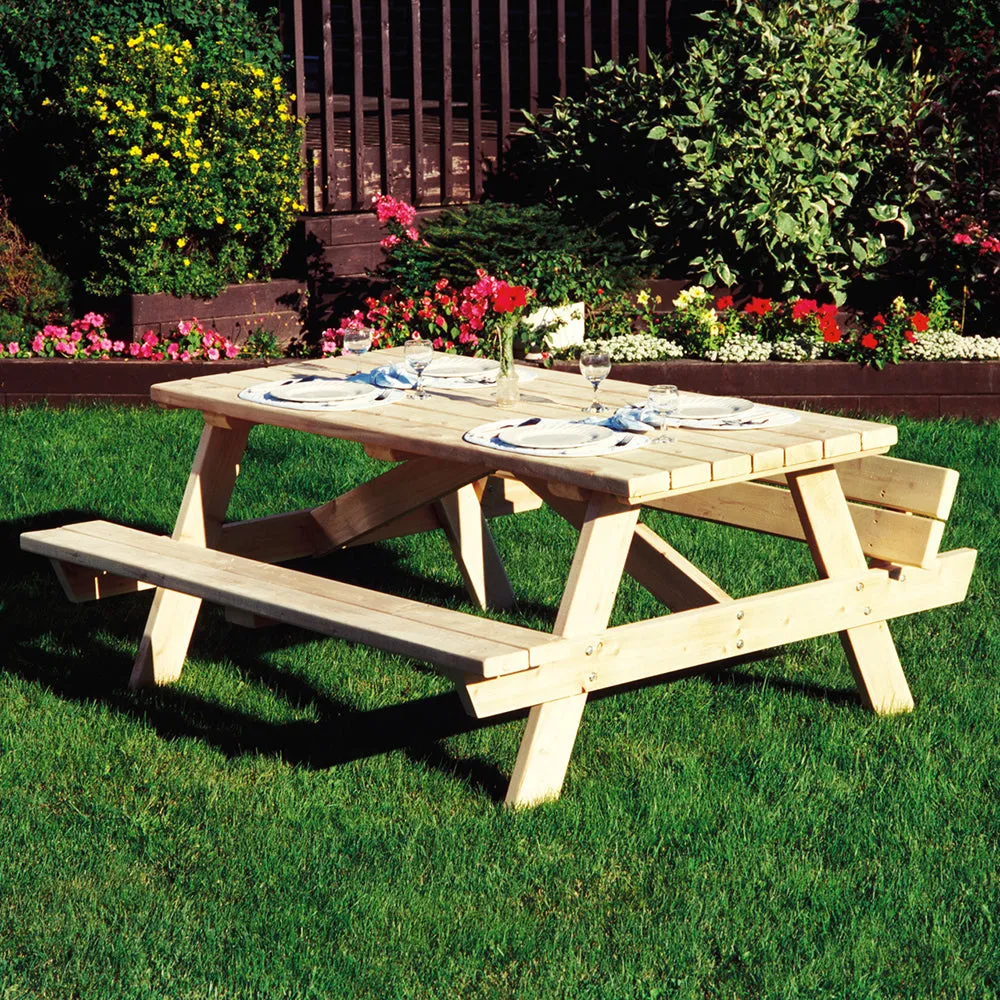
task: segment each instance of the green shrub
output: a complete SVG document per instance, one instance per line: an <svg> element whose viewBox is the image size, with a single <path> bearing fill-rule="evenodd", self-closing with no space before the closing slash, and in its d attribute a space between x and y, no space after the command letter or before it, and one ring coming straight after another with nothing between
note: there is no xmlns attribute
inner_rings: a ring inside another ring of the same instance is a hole
<svg viewBox="0 0 1000 1000"><path fill-rule="evenodd" d="M38 246L29 241L9 216L7 201L0 196L0 336L15 340L26 327L41 327L51 320L59 319L70 310L70 281L44 258Z"/></svg>
<svg viewBox="0 0 1000 1000"><path fill-rule="evenodd" d="M413 297L443 278L458 287L475 284L477 269L535 289L538 303L556 305L574 301L595 301L601 288L603 294L631 287L639 277L634 250L620 240L595 238L593 231L567 221L556 209L544 205L520 206L496 202L485 202L448 210L421 223L419 240L403 238L387 248L386 261L380 270L397 290Z"/></svg>
<svg viewBox="0 0 1000 1000"><path fill-rule="evenodd" d="M585 100L565 100L532 128L546 156L566 168L555 195L582 210L596 197L629 218L646 255L704 277L705 283L759 282L765 289L811 291L823 284L840 299L851 275L871 272L884 261L886 241L913 229L906 209L935 176L928 164L941 149L940 135L918 161L916 132L930 109L928 78L872 63L871 46L851 22L855 8L841 0L781 0L759 5L730 0L726 10L713 18L707 36L691 41L685 63L669 69L653 57L649 74L639 74L634 61L624 67L604 63L594 72Z"/></svg>
<svg viewBox="0 0 1000 1000"><path fill-rule="evenodd" d="M216 58L206 60L191 41L161 24L138 29L135 35L110 39L94 34L77 56L65 98L65 109L81 138L61 181L69 198L76 201L84 239L96 255L85 282L88 291L104 294L169 292L178 295L213 296L226 284L260 278L279 262L287 247L288 232L298 210L300 125L291 110L281 81L220 40Z"/></svg>
<svg viewBox="0 0 1000 1000"><path fill-rule="evenodd" d="M279 48L277 30L266 31L243 0L116 0L112 4L102 0L0 0L0 130L20 123L24 116L37 110L43 98L55 99L63 92L75 56L84 47L91 35L113 36L133 32L138 24L163 22L195 39L202 53L211 53L219 40L227 52L240 51L245 58L264 67L270 75L278 68Z"/></svg>

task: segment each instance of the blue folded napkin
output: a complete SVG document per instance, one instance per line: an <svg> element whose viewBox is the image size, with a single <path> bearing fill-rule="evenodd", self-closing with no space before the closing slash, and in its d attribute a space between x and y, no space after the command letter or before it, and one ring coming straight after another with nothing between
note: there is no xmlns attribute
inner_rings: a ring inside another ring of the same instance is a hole
<svg viewBox="0 0 1000 1000"><path fill-rule="evenodd" d="M415 387L417 383L417 378L415 374L406 368L391 366L383 366L370 371L371 379L376 385L389 388L406 389Z"/></svg>
<svg viewBox="0 0 1000 1000"><path fill-rule="evenodd" d="M647 411L641 405L627 405L621 407L608 417L598 416L586 418L583 422L590 424L597 424L618 431L647 432L652 429L656 429L656 425L645 419Z"/></svg>

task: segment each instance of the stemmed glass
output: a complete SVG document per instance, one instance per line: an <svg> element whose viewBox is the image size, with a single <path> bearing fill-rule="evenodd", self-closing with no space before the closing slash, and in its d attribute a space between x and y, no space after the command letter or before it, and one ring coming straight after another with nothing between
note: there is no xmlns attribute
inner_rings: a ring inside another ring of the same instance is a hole
<svg viewBox="0 0 1000 1000"><path fill-rule="evenodd" d="M646 405L644 408L643 419L657 427L660 432L650 440L654 443L673 443L676 438L675 432L666 430L672 418L676 415L678 408L678 389L676 385L661 384L649 386Z"/></svg>
<svg viewBox="0 0 1000 1000"><path fill-rule="evenodd" d="M360 361L361 357L370 349L372 342L372 329L365 327L346 329L343 335L343 353L349 355L355 355L359 358L355 374L361 374L363 370Z"/></svg>
<svg viewBox="0 0 1000 1000"><path fill-rule="evenodd" d="M411 339L404 344L404 359L406 364L415 371L417 375L416 394L418 399L423 400L428 396L423 387L423 375L424 371L432 361L434 350L433 344L430 340L418 339Z"/></svg>
<svg viewBox="0 0 1000 1000"><path fill-rule="evenodd" d="M606 351L586 351L580 355L579 365L581 373L594 387L594 395L592 403L583 409L583 413L598 414L608 412L609 408L600 403L597 396L600 385L610 372L611 368L611 357Z"/></svg>

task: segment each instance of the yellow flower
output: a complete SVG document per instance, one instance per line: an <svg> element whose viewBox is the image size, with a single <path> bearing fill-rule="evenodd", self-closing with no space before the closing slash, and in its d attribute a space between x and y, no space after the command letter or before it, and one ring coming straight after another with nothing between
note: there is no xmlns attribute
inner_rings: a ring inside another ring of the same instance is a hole
<svg viewBox="0 0 1000 1000"><path fill-rule="evenodd" d="M256 161L259 161L261 158L261 154L255 149L252 148L248 150L249 155Z"/></svg>
<svg viewBox="0 0 1000 1000"><path fill-rule="evenodd" d="M189 100L185 95L180 95L177 99L177 103L183 106L189 104Z"/></svg>
<svg viewBox="0 0 1000 1000"><path fill-rule="evenodd" d="M265 95L263 91L256 87L254 87L252 93L253 97L258 100L264 97Z"/></svg>
<svg viewBox="0 0 1000 1000"><path fill-rule="evenodd" d="M223 224L225 220L223 216L221 215L216 215L216 220L217 224Z"/></svg>
<svg viewBox="0 0 1000 1000"><path fill-rule="evenodd" d="M243 228L242 223L236 223L233 228L237 231L241 230Z"/></svg>
<svg viewBox="0 0 1000 1000"><path fill-rule="evenodd" d="M117 167L112 167L109 172L110 176L117 176L119 172Z"/></svg>
<svg viewBox="0 0 1000 1000"><path fill-rule="evenodd" d="M143 158L143 162L147 163L151 163L156 161L160 158L158 153L154 151L149 154Z"/></svg>
<svg viewBox="0 0 1000 1000"><path fill-rule="evenodd" d="M637 303L642 306L646 306L650 299L649 291L644 289L637 294L636 299Z"/></svg>
<svg viewBox="0 0 1000 1000"><path fill-rule="evenodd" d="M178 65L181 65L183 62L182 56L176 55L173 57L173 61Z"/></svg>
<svg viewBox="0 0 1000 1000"><path fill-rule="evenodd" d="M210 85L207 81L203 81L200 86L202 90L208 90L210 89Z"/></svg>
<svg viewBox="0 0 1000 1000"><path fill-rule="evenodd" d="M151 122L151 126L153 130L158 132L163 130L163 124L159 122Z"/></svg>
<svg viewBox="0 0 1000 1000"><path fill-rule="evenodd" d="M51 99L47 97L45 98L44 98L42 102L42 106L49 106L53 103Z"/></svg>
<svg viewBox="0 0 1000 1000"><path fill-rule="evenodd" d="M90 37L90 41L94 42L95 43L99 43L101 42L101 38L99 35L95 34L91 36Z"/></svg>
<svg viewBox="0 0 1000 1000"><path fill-rule="evenodd" d="M154 222L150 224L149 229L150 233L155 233L157 230L157 224L158 223Z"/></svg>
<svg viewBox="0 0 1000 1000"><path fill-rule="evenodd" d="M142 152L141 148L135 145L129 149L129 155L136 156L141 156Z"/></svg>
<svg viewBox="0 0 1000 1000"><path fill-rule="evenodd" d="M196 162L190 164L190 170L192 175L196 175L200 168L200 164Z"/></svg>
<svg viewBox="0 0 1000 1000"><path fill-rule="evenodd" d="M186 238L181 237L177 239L176 244L178 248L183 248L187 242Z"/></svg>
<svg viewBox="0 0 1000 1000"><path fill-rule="evenodd" d="M189 267L190 265L190 259L188 258L183 258L183 263L185 267Z"/></svg>

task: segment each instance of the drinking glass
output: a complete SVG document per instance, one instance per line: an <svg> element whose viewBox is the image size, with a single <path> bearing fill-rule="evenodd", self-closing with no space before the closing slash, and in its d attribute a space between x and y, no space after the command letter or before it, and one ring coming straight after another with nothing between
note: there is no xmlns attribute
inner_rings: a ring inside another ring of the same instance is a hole
<svg viewBox="0 0 1000 1000"><path fill-rule="evenodd" d="M427 395L423 387L423 372L432 361L434 349L433 344L430 340L418 339L411 339L404 344L404 359L406 364L416 372L417 376L416 394L418 399L424 400Z"/></svg>
<svg viewBox="0 0 1000 1000"><path fill-rule="evenodd" d="M602 351L586 351L580 355L579 365L581 373L594 387L594 395L593 400L589 406L584 408L583 413L598 414L608 412L608 408L599 402L597 394L601 383L609 375L611 368L611 361L609 353Z"/></svg>
<svg viewBox="0 0 1000 1000"><path fill-rule="evenodd" d="M345 330L343 336L343 353L350 355L355 355L359 358L355 374L362 374L362 368L360 362L361 357L370 349L372 341L372 329L364 327Z"/></svg>
<svg viewBox="0 0 1000 1000"><path fill-rule="evenodd" d="M666 429L678 410L678 389L676 385L658 384L649 387L646 404L644 410L643 419L657 427L660 432L652 439L652 443L672 443L677 439L672 427L670 431Z"/></svg>

